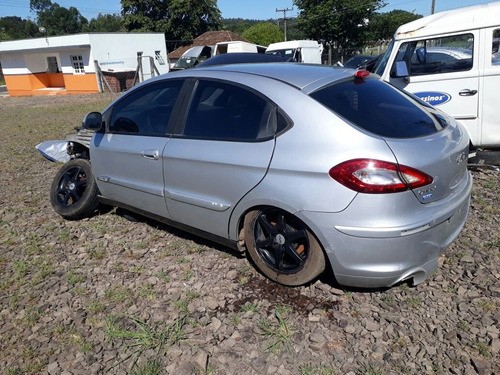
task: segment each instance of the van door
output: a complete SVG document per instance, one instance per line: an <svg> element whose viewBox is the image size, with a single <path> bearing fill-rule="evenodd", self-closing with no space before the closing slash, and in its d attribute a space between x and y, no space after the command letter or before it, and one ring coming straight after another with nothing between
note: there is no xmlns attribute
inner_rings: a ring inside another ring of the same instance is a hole
<svg viewBox="0 0 500 375"><path fill-rule="evenodd" d="M483 75L481 78L481 100L480 104L481 112L480 116L482 125L480 134L481 146L488 147L498 147L500 144L500 112L498 95L500 84L500 53L499 49L500 37L500 27L483 29L481 37L485 39L483 58Z"/></svg>
<svg viewBox="0 0 500 375"><path fill-rule="evenodd" d="M389 78L390 83L414 94L423 100L449 114L466 126L472 141L476 145L480 142L479 121L479 76L480 72L479 31L475 30L459 34L408 41L400 44ZM404 61L408 68L407 75L403 76L396 69L397 61Z"/></svg>

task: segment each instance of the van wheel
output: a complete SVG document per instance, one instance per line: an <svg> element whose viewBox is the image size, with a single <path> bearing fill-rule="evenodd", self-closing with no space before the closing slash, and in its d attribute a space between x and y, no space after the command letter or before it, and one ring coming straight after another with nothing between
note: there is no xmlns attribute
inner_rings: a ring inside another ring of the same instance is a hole
<svg viewBox="0 0 500 375"><path fill-rule="evenodd" d="M60 215L66 219L75 220L90 216L98 207L98 189L91 170L91 165L89 161L85 159L74 159L63 165L57 173L51 186L50 195L50 199L53 209Z"/></svg>
<svg viewBox="0 0 500 375"><path fill-rule="evenodd" d="M247 214L244 221L244 238L249 255L259 270L270 279L281 284L289 286L297 286L305 284L311 281L321 274L325 268L325 259L323 251L317 240L301 221L294 216L282 210L273 208L253 211Z"/></svg>

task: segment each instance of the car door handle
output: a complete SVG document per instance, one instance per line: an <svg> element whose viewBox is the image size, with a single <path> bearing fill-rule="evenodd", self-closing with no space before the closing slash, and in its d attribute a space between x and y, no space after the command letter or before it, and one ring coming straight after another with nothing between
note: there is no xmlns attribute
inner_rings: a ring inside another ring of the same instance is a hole
<svg viewBox="0 0 500 375"><path fill-rule="evenodd" d="M159 151L157 150L143 150L142 152L141 150L141 155L145 158L155 160L159 160Z"/></svg>
<svg viewBox="0 0 500 375"><path fill-rule="evenodd" d="M459 93L460 96L475 96L473 95L477 94L477 90L463 89L465 90L461 90Z"/></svg>

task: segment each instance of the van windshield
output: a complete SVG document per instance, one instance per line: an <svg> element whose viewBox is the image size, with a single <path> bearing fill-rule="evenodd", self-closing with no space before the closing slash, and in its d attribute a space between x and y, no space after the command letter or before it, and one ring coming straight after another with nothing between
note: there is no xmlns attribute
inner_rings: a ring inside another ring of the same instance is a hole
<svg viewBox="0 0 500 375"><path fill-rule="evenodd" d="M412 138L432 134L441 130L447 125L445 119L441 116L431 114L431 110L427 111L419 102L401 91L377 79L355 79L324 87L312 93L312 97L354 125L380 136L392 138Z"/></svg>
<svg viewBox="0 0 500 375"><path fill-rule="evenodd" d="M394 40L392 40L389 45L386 51L380 60L380 61L376 67L374 73L380 76L383 74L394 46Z"/></svg>
<svg viewBox="0 0 500 375"><path fill-rule="evenodd" d="M298 56L299 50L294 48L289 48L285 49L275 50L270 51L266 51L265 53L271 55L286 57L289 61L294 61L298 62L299 61Z"/></svg>

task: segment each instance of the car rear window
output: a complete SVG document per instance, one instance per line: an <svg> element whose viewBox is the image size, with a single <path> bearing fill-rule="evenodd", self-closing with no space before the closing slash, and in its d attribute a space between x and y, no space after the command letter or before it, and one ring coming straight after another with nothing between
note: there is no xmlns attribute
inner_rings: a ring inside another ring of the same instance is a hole
<svg viewBox="0 0 500 375"><path fill-rule="evenodd" d="M355 125L380 136L395 138L410 138L433 134L443 129L442 122L438 121L433 115L428 112L415 100L391 86L376 79L355 79L324 87L312 93L312 97L339 115Z"/></svg>

